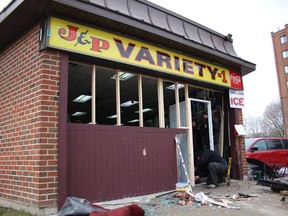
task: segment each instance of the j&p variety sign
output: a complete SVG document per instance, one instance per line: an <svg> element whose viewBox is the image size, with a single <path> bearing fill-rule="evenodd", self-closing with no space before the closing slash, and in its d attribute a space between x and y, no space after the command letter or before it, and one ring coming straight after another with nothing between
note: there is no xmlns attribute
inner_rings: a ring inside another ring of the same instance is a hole
<svg viewBox="0 0 288 216"><path fill-rule="evenodd" d="M232 71L225 68L178 53L132 39L98 29L52 17L50 17L49 28L47 33L48 41L48 46L51 47L68 51L119 62L162 72L176 75L204 82L212 83L214 84L236 89L243 89L241 73Z"/></svg>

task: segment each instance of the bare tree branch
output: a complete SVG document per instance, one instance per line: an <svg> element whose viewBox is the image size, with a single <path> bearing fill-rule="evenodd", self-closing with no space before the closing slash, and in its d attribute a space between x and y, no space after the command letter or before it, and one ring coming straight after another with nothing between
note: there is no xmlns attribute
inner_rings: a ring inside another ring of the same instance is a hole
<svg viewBox="0 0 288 216"><path fill-rule="evenodd" d="M266 107L262 117L255 117L257 118L250 117L246 117L244 123L245 121L245 127L247 134L247 138L256 137L284 137L285 133L284 128L283 116L282 112L282 108L280 100L274 102L272 102L268 105Z"/></svg>

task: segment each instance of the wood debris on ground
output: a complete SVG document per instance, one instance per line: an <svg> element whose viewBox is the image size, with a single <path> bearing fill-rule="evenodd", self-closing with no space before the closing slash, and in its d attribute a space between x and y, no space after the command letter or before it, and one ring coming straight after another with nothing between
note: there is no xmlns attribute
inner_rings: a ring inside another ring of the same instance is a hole
<svg viewBox="0 0 288 216"><path fill-rule="evenodd" d="M188 191L184 192L175 192L173 195L174 198L178 198L179 199L176 203L179 205L184 206L192 206L194 202L195 203L199 203L197 204L206 206L209 205L214 205L223 207L231 209L237 209L241 208L233 205L233 201L247 201L252 200L256 197L258 197L258 195L253 195L245 194L241 193L232 195L230 199L229 196L230 195L223 197L218 196L210 197L209 194L204 194L203 192L197 193L192 193Z"/></svg>

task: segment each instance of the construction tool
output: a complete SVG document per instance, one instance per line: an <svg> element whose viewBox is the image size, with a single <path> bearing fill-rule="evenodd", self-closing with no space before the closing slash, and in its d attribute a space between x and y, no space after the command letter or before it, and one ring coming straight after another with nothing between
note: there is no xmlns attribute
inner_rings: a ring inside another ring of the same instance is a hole
<svg viewBox="0 0 288 216"><path fill-rule="evenodd" d="M229 187L230 183L230 176L231 166L232 158L230 157L228 158L228 162L227 177L227 184Z"/></svg>
<svg viewBox="0 0 288 216"><path fill-rule="evenodd" d="M167 192L157 195L153 196L152 199L156 199L156 198L164 196L172 193L176 192L176 190L172 190L172 191Z"/></svg>
<svg viewBox="0 0 288 216"><path fill-rule="evenodd" d="M192 193L192 189L190 181L187 170L186 166L184 162L183 156L181 151L179 143L179 139L176 137L175 136L175 140L177 147L179 156L181 160L183 170L185 174L188 185L188 191Z"/></svg>

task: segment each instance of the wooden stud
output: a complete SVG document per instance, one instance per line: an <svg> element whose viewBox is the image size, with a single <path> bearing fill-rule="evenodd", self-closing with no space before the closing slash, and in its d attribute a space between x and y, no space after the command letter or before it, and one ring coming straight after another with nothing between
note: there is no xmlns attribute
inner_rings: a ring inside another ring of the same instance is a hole
<svg viewBox="0 0 288 216"><path fill-rule="evenodd" d="M220 112L221 112L220 124L219 139L218 146L219 144L219 152L222 157L223 157L224 141L224 98L222 94L222 104Z"/></svg>
<svg viewBox="0 0 288 216"><path fill-rule="evenodd" d="M140 74L138 74L138 95L139 105L138 103L139 107L139 126L142 127L143 127L143 99L142 84L142 75Z"/></svg>
<svg viewBox="0 0 288 216"><path fill-rule="evenodd" d="M189 178L191 183L192 181L192 186L196 185L195 184L194 167L194 163L193 144L192 125L192 119L191 102L189 97L189 93L188 84L185 84L185 102L186 120L186 126L188 127L187 134L188 155L188 162Z"/></svg>
<svg viewBox="0 0 288 216"><path fill-rule="evenodd" d="M120 101L120 72L118 69L116 72L116 106L117 122L117 126L121 126L121 108L120 104L121 106Z"/></svg>
<svg viewBox="0 0 288 216"><path fill-rule="evenodd" d="M159 126L160 128L164 128L165 127L164 110L164 102L163 85L163 80L162 78L158 78L157 81L158 98L158 106L159 122Z"/></svg>
<svg viewBox="0 0 288 216"><path fill-rule="evenodd" d="M91 85L92 87L91 94L92 98L91 103L92 119L92 124L96 124L96 65L92 65L92 81Z"/></svg>
<svg viewBox="0 0 288 216"><path fill-rule="evenodd" d="M179 90L178 88L179 84L177 81L175 84L175 94L176 110L176 127L179 128L181 127L180 120L181 119L180 116L180 109L179 94Z"/></svg>

